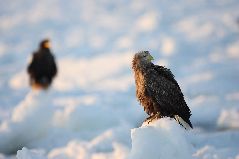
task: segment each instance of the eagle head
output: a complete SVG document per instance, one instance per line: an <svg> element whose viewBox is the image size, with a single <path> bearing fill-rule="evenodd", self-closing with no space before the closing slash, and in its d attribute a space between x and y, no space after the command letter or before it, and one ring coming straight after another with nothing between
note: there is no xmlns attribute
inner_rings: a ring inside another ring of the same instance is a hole
<svg viewBox="0 0 239 159"><path fill-rule="evenodd" d="M151 64L151 61L154 60L154 59L149 52L150 51L141 51L139 52L134 55L133 64L133 68L139 66L139 67L144 66L148 64Z"/></svg>
<svg viewBox="0 0 239 159"><path fill-rule="evenodd" d="M50 41L49 39L44 39L44 40L40 42L40 48L48 48L48 50L51 46Z"/></svg>
<svg viewBox="0 0 239 159"><path fill-rule="evenodd" d="M141 51L137 53L136 53L134 57L136 59L140 61L141 62L149 62L150 63L153 59L154 61L154 59L149 52L150 51Z"/></svg>

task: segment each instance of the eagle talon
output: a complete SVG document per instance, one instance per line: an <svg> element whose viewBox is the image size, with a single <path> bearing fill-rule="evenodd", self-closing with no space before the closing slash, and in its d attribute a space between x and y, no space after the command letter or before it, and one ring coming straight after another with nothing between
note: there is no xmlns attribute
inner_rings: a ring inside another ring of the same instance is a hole
<svg viewBox="0 0 239 159"><path fill-rule="evenodd" d="M148 124L156 119L159 119L160 117L159 113L152 115L146 118L144 122L147 122Z"/></svg>

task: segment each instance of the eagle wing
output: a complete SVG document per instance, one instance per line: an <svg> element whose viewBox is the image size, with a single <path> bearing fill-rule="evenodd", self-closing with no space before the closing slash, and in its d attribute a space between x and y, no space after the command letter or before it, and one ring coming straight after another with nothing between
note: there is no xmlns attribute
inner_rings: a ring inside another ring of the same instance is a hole
<svg viewBox="0 0 239 159"><path fill-rule="evenodd" d="M155 110L159 112L162 116L166 116L173 117L177 114L179 116L191 126L191 121L190 123L189 119L191 115L191 112L184 99L183 93L182 93L180 88L177 82L174 78L174 76L170 70L162 66L152 65L152 66L146 76L147 81L146 85L146 89L147 93L157 104L154 104Z"/></svg>

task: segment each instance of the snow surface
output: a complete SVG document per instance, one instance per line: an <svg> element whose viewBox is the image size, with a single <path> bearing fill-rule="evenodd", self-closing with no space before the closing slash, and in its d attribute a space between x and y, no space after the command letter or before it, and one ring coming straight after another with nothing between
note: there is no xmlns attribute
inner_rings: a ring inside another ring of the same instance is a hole
<svg viewBox="0 0 239 159"><path fill-rule="evenodd" d="M154 123L149 125L143 126L140 128L136 128L131 130L132 146L131 152L129 158L134 159L142 159L147 157L148 158L152 159L165 158L169 159L180 158L188 159L192 158L192 148L193 146L189 143L187 139L186 140L185 131L174 121L169 121L169 119L162 119L162 120L155 122Z"/></svg>
<svg viewBox="0 0 239 159"><path fill-rule="evenodd" d="M195 1L153 0L146 1L140 0L122 1L73 0L68 3L56 0L44 0L38 1L23 0L19 1L0 1L0 159L84 159L121 159L160 158L239 159L239 153L239 84L239 61L239 2L235 0L201 0ZM155 58L154 63L167 66L174 74L185 96L192 113L191 121L194 126L194 130L186 131L173 120L164 119L148 124L141 124L147 116L135 98L135 89L131 63L134 53L141 50L149 50ZM59 73L50 90L46 91L32 91L28 85L28 78L25 69L33 51L37 49L39 41L46 37L50 38L53 44L53 48L59 68Z"/></svg>

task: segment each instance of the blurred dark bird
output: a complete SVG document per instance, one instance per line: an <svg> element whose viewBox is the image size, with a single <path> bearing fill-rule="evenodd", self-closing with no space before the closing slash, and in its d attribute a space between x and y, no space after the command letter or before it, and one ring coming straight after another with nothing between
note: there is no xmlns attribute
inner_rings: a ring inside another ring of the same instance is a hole
<svg viewBox="0 0 239 159"><path fill-rule="evenodd" d="M50 41L47 39L46 39L42 41L41 40L38 51L34 52L32 56L32 59L30 63L27 68L27 71L30 77L30 84L32 88L37 89L47 89L51 84L54 77L56 76L57 72L57 68L54 56L53 55L50 50Z"/></svg>
<svg viewBox="0 0 239 159"><path fill-rule="evenodd" d="M193 128L193 127L189 119L191 115L191 112L184 99L184 96L177 82L174 78L174 76L170 70L162 66L155 65L151 62L153 58L148 51L143 51L135 54L132 63L132 68L134 72L135 81L136 87L136 95L139 101L144 108L145 112L150 116L144 120L149 123L154 120L164 117L168 117L173 118L181 125L186 129Z"/></svg>

